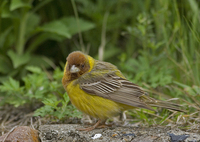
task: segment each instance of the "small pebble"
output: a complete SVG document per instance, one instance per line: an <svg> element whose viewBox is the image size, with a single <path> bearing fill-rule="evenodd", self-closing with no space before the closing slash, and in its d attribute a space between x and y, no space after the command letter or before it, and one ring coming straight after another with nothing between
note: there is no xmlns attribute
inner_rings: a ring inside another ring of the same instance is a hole
<svg viewBox="0 0 200 142"><path fill-rule="evenodd" d="M101 137L103 135L101 134L94 134L92 137L92 139L97 139Z"/></svg>
<svg viewBox="0 0 200 142"><path fill-rule="evenodd" d="M116 134L112 134L112 137L115 137L119 134L114 133Z"/></svg>
<svg viewBox="0 0 200 142"><path fill-rule="evenodd" d="M134 138L135 134L134 133L130 133L128 134L123 134L123 136L133 136Z"/></svg>
<svg viewBox="0 0 200 142"><path fill-rule="evenodd" d="M173 133L169 133L169 135L171 138L171 142L180 142L185 140L190 136L188 135L174 135Z"/></svg>

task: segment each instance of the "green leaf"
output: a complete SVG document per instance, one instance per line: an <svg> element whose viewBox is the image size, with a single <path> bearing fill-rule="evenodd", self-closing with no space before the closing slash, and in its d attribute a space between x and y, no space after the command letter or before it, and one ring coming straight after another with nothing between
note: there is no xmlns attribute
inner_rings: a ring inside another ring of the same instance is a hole
<svg viewBox="0 0 200 142"><path fill-rule="evenodd" d="M46 105L50 106L56 109L58 104L63 100L61 100L57 101L55 97L54 99L52 98L50 99L46 99L43 101L42 102Z"/></svg>
<svg viewBox="0 0 200 142"><path fill-rule="evenodd" d="M46 33L42 33L35 37L34 42L31 43L33 44L30 44L27 50L27 52L32 52L36 50L39 46L40 45L46 41L50 39L53 40L60 42L64 40L66 38L64 37L63 36L52 33L48 33L44 32ZM37 33L38 32L38 28L37 30L33 33ZM35 60L30 60L33 61ZM38 62L37 63L38 65Z"/></svg>
<svg viewBox="0 0 200 142"><path fill-rule="evenodd" d="M9 1L4 1L1 7L2 9L1 17L4 18L12 18L13 16L13 15L9 9L9 6L7 2Z"/></svg>
<svg viewBox="0 0 200 142"><path fill-rule="evenodd" d="M14 68L16 68L24 64L28 63L29 59L30 61L30 56L31 55L27 54L20 55L16 53L11 50L9 50L7 54L8 54L8 55L12 61Z"/></svg>
<svg viewBox="0 0 200 142"><path fill-rule="evenodd" d="M20 86L19 81L14 80L13 78L9 77L9 79L2 83L4 85L0 85L0 91L8 93L5 95L9 94L10 91L13 91L12 96L14 93L18 93L15 91L19 91L20 90Z"/></svg>
<svg viewBox="0 0 200 142"><path fill-rule="evenodd" d="M13 28L11 25L10 27L9 27L0 34L0 48L3 48L5 43L6 39L10 33Z"/></svg>
<svg viewBox="0 0 200 142"><path fill-rule="evenodd" d="M94 24L85 20L83 20L79 18L78 23L74 17L65 18L67 17L63 18L59 20L53 21L42 26L37 28L38 31L41 31L53 33L64 37L67 38L71 38L71 36L79 32L79 31L81 32L94 28ZM52 35L51 37L53 37ZM59 39L60 41L60 38Z"/></svg>
<svg viewBox="0 0 200 142"><path fill-rule="evenodd" d="M200 95L200 86L193 85L195 86L191 87L194 89L196 93Z"/></svg>
<svg viewBox="0 0 200 142"><path fill-rule="evenodd" d="M177 81L173 81L173 83L183 88L189 88L191 87L187 85L179 82Z"/></svg>
<svg viewBox="0 0 200 142"><path fill-rule="evenodd" d="M70 35L69 29L62 21L58 20L57 21L53 21L46 24L41 27L38 27L37 30L40 31L53 33L58 35L63 36L67 38L71 38L71 33Z"/></svg>
<svg viewBox="0 0 200 142"><path fill-rule="evenodd" d="M89 30L95 27L96 26L92 23L88 21L84 20L80 18L79 17L78 21L74 18L76 17L64 17L66 18L62 18L61 21L62 23L68 27L69 31L70 34L73 35L79 32L79 31L81 32Z"/></svg>
<svg viewBox="0 0 200 142"><path fill-rule="evenodd" d="M40 74L42 71L39 67L31 66L27 66L26 69L31 72L34 73Z"/></svg>
<svg viewBox="0 0 200 142"><path fill-rule="evenodd" d="M65 92L63 96L65 103L68 104L70 100L69 97L66 92Z"/></svg>
<svg viewBox="0 0 200 142"><path fill-rule="evenodd" d="M11 3L10 7L10 11L16 10L16 9L24 7L31 8L31 5L27 2L29 1L25 2L21 0L12 0Z"/></svg>
<svg viewBox="0 0 200 142"><path fill-rule="evenodd" d="M14 78L9 78L9 81L12 88L16 90L20 87L19 83L20 82L13 79Z"/></svg>
<svg viewBox="0 0 200 142"><path fill-rule="evenodd" d="M9 59L10 58L8 58L5 56L1 55L0 58L0 73L7 74L12 71L13 67L12 69L12 64Z"/></svg>
<svg viewBox="0 0 200 142"><path fill-rule="evenodd" d="M53 109L51 106L46 105L38 109L34 112L34 116L42 116L43 117L48 114L49 115L50 115Z"/></svg>
<svg viewBox="0 0 200 142"><path fill-rule="evenodd" d="M106 60L115 56L119 55L121 51L121 50L115 47L110 47L109 49L108 47L104 53L104 60Z"/></svg>
<svg viewBox="0 0 200 142"><path fill-rule="evenodd" d="M40 20L40 19L39 15L35 14L36 13L31 13L30 15L29 13L26 24L26 29L27 37L30 37L31 35L31 31L32 33L39 24Z"/></svg>

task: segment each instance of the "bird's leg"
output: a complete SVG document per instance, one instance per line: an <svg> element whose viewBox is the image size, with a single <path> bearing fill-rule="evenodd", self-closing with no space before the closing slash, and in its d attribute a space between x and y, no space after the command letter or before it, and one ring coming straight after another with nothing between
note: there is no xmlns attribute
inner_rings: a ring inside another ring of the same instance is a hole
<svg viewBox="0 0 200 142"><path fill-rule="evenodd" d="M98 127L101 121L102 120L98 120L98 122L94 125L90 127L84 128L79 128L76 130L83 131L90 131Z"/></svg>
<svg viewBox="0 0 200 142"><path fill-rule="evenodd" d="M103 128L110 127L114 124L105 124L106 121L103 121L99 126L98 124L97 128Z"/></svg>
<svg viewBox="0 0 200 142"><path fill-rule="evenodd" d="M98 122L92 126L90 127L87 127L87 128L78 128L77 130L79 130L79 131L90 131L96 129L96 128L106 128L106 127L111 127L112 126L112 124L105 124L105 121L103 121L103 122L101 120L98 120ZM102 122L102 123L101 123Z"/></svg>

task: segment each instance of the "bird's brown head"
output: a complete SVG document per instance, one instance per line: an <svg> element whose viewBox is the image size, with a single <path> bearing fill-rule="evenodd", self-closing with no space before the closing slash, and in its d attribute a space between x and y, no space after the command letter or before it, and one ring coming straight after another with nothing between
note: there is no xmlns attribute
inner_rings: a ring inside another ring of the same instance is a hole
<svg viewBox="0 0 200 142"><path fill-rule="evenodd" d="M82 75L90 69L89 61L87 57L88 56L83 53L79 51L75 51L75 52L70 53L67 58L67 62L64 70L64 75L62 81L63 85L65 86L71 81L75 79L76 79Z"/></svg>

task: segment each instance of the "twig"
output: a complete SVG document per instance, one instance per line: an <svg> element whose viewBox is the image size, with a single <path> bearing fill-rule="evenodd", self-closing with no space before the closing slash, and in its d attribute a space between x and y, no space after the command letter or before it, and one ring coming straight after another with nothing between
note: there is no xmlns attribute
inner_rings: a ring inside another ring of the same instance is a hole
<svg viewBox="0 0 200 142"><path fill-rule="evenodd" d="M1 124L1 129L5 128L5 121L8 119L9 115L10 114L6 114L6 115ZM4 133L3 131L2 135Z"/></svg>
<svg viewBox="0 0 200 142"><path fill-rule="evenodd" d="M152 113L146 112L148 111L142 111L145 113L159 118L163 119L163 117L157 115ZM169 119L166 121L170 122L174 122L172 120Z"/></svg>
<svg viewBox="0 0 200 142"><path fill-rule="evenodd" d="M107 21L109 14L107 11L104 15L102 28L101 39L101 44L99 48L99 60L102 61L103 60L104 50L106 43L106 27Z"/></svg>
<svg viewBox="0 0 200 142"><path fill-rule="evenodd" d="M86 52L85 51L85 47L83 41L82 32L81 34L80 27L79 18L76 5L74 1L75 0L71 0L72 5L74 12L77 23L78 33L81 47L82 51Z"/></svg>
<svg viewBox="0 0 200 142"><path fill-rule="evenodd" d="M5 125L10 124L10 123L21 115L22 115L22 111L21 113L17 113L19 114L17 115L6 122L5 121Z"/></svg>
<svg viewBox="0 0 200 142"><path fill-rule="evenodd" d="M14 127L9 131L5 137L2 142L6 142L5 141L11 132L13 132L16 127L19 127L17 126Z"/></svg>
<svg viewBox="0 0 200 142"><path fill-rule="evenodd" d="M169 116L161 123L159 124L163 124L166 120L169 121L169 118L176 114L178 112L176 111L175 111Z"/></svg>
<svg viewBox="0 0 200 142"><path fill-rule="evenodd" d="M42 124L41 121L40 117L38 117L39 126Z"/></svg>
<svg viewBox="0 0 200 142"><path fill-rule="evenodd" d="M31 126L34 130L35 129L33 123L32 116L31 118Z"/></svg>

